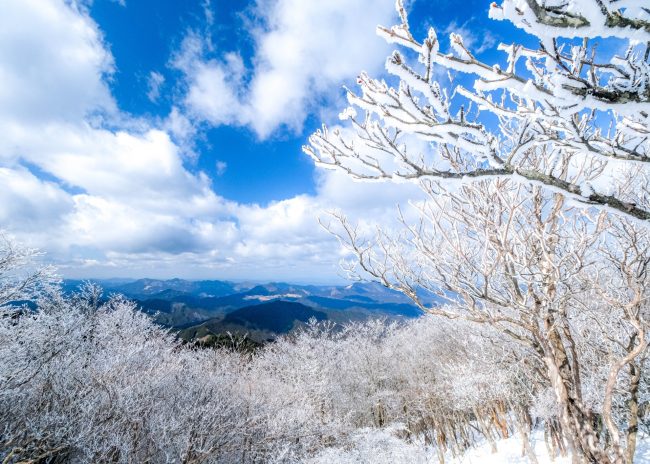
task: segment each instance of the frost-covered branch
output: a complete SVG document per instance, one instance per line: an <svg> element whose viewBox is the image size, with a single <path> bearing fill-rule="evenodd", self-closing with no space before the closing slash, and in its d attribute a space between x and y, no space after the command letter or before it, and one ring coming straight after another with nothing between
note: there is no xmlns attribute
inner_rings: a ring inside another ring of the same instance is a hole
<svg viewBox="0 0 650 464"><path fill-rule="evenodd" d="M466 177L512 177L525 182L540 183L587 205L601 206L638 219L650 220L650 203L634 192L621 193L617 172L625 166L646 172L650 167L650 67L650 34L647 30L647 8L603 0L575 0L539 3L535 0L507 0L501 6L491 5L490 16L494 19L508 19L539 38L540 49L532 50L518 44L498 45L506 56L506 66L487 63L474 56L458 33L450 36L451 53L443 53L434 29L421 42L412 36L401 2L396 3L403 23L391 28L379 27L378 32L384 39L405 49L403 53L396 51L386 61L386 71L400 82L397 87L362 73L358 80L360 94L348 91L349 106L340 117L351 122L351 130L317 130L304 150L320 165L342 170L359 179L454 179ZM598 38L617 37L626 40L627 48L623 56L609 56L599 51ZM449 89L438 78L442 71L461 73L475 78L471 89L458 83ZM491 114L498 121L496 125L482 114ZM417 54L417 61L411 65L409 56Z"/></svg>
<svg viewBox="0 0 650 464"><path fill-rule="evenodd" d="M20 245L0 230L0 307L13 302L21 302L25 300L34 300L41 296L52 293L58 282L54 268L50 266L41 266L36 262L41 253L35 250Z"/></svg>

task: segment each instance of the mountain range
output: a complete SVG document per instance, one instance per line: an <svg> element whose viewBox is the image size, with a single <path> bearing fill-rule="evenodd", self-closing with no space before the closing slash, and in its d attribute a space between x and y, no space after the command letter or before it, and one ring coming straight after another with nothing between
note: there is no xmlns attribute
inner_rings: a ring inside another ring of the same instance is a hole
<svg viewBox="0 0 650 464"><path fill-rule="evenodd" d="M247 337L257 343L263 343L303 326L311 319L343 323L374 318L400 319L417 317L423 313L403 294L386 288L377 283L364 283L358 282L345 286L300 285L278 282L261 284L210 280L191 281L177 278L168 280L149 279L129 280L121 279L91 280L104 288L107 294L121 294L135 301L140 309L151 316L160 324L176 331L182 339L189 341L198 340L208 342L213 338L228 334ZM88 281L64 280L64 291L72 292ZM434 295L427 295L427 304L439 304L444 300Z"/></svg>

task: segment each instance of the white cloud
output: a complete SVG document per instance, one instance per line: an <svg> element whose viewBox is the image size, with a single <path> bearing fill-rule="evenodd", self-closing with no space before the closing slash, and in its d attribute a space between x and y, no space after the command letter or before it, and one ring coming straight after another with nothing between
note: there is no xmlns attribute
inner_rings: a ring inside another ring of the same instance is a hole
<svg viewBox="0 0 650 464"><path fill-rule="evenodd" d="M457 22L453 21L444 29L443 33L448 34L455 33L461 36L466 47L474 54L480 54L489 49L493 48L497 43L497 38L488 30L482 27L478 36L470 27L471 20L459 25Z"/></svg>
<svg viewBox="0 0 650 464"><path fill-rule="evenodd" d="M336 100L340 96L342 83L352 80L361 70L379 71L389 50L388 46L374 34L377 24L391 24L394 16L394 0L332 0L324 2L309 2L301 0L258 0L253 14L260 27L250 29L256 46L252 69L245 69L240 57L232 52L224 53L222 60L206 59L211 43L209 36L202 36L194 32L189 34L173 64L186 74L188 90L184 103L190 115L214 124L238 124L251 126L261 138L267 137L281 125L298 131L316 102L322 105L324 99Z"/></svg>
<svg viewBox="0 0 650 464"><path fill-rule="evenodd" d="M178 141L185 145L191 144L192 139L196 133L196 128L186 115L184 115L178 108L174 106L165 120L162 125L162 128L166 131Z"/></svg>
<svg viewBox="0 0 650 464"><path fill-rule="evenodd" d="M215 164L216 172L218 176L222 176L226 171L227 167L227 163L225 161L217 160Z"/></svg>
<svg viewBox="0 0 650 464"><path fill-rule="evenodd" d="M20 167L13 169L0 167L0 219L0 224L14 224L14 232L47 234L47 231L61 226L65 217L73 211L73 202L69 194L54 183L40 180L26 169Z"/></svg>
<svg viewBox="0 0 650 464"><path fill-rule="evenodd" d="M83 10L62 0L8 2L0 16L0 220L0 225L28 244L46 250L67 275L77 277L131 275L308 280L331 279L337 274L338 243L320 228L315 218L323 209L344 207L360 218L394 217L393 205L411 195L411 187L360 186L337 173L321 173L316 196L302 195L265 206L243 205L226 200L215 193L205 172L191 172L184 164L184 144L196 133L191 121L175 107L165 121L133 120L118 110L105 82L113 71L113 60L97 27ZM274 7L266 32L260 32L257 64L252 89L261 88L266 79L291 79L297 90L281 88L285 95L277 102L292 108L296 114L272 113L261 115L254 127L262 134L279 124L299 124L304 116L306 89L322 90L363 66L361 48L341 58L324 43L353 37L354 20L340 17L346 3L364 30L366 21L379 22L375 14L362 15L361 0L316 6L281 0ZM209 102L202 106L199 101L222 89L231 89L245 75L241 60L237 54L227 54L220 60L202 60L201 42L189 38L175 62L192 75L186 105L218 121L237 119L240 115ZM321 15L334 30L315 30L312 37L303 37L302 20L314 25L317 19L310 15ZM224 94L220 103L236 108L243 99L239 93ZM277 96L261 95L248 108L262 108ZM278 56L274 41L279 41L285 51L298 54L291 59ZM299 69L292 59L305 60L305 69ZM227 168L216 164L217 171Z"/></svg>
<svg viewBox="0 0 650 464"><path fill-rule="evenodd" d="M155 102L159 99L160 95L161 88L164 84L165 80L164 76L160 73L156 71L151 71L147 79L147 97L151 102Z"/></svg>
<svg viewBox="0 0 650 464"><path fill-rule="evenodd" d="M103 78L113 72L114 67L112 57L104 46L102 37L96 26L83 11L73 5L65 6L58 2L35 0L22 0L15 2L3 2L0 18L0 122L4 128L9 123L44 122L54 118L61 120L76 121L96 110L114 111L115 105ZM7 121L8 114L12 120Z"/></svg>
<svg viewBox="0 0 650 464"><path fill-rule="evenodd" d="M194 62L189 90L185 99L185 104L193 115L197 115L215 125L241 123L245 121L248 117L241 103L237 91L242 85L244 67L241 58L238 54L230 53L224 57L224 62L213 60L205 62Z"/></svg>
<svg viewBox="0 0 650 464"><path fill-rule="evenodd" d="M145 121L132 121L118 111L104 80L112 70L112 59L95 24L83 10L73 4L53 1L11 2L0 17L0 74L3 79L0 96L0 223L31 243L52 251L62 258L72 249L87 247L101 254L108 252L150 252L154 250L170 253L205 249L222 243L229 222L219 220L222 215L228 216L231 206L212 191L208 177L202 173L193 174L184 167L180 151L167 132ZM169 120L176 133L191 133L181 117ZM122 126L119 130L102 128L105 118Z"/></svg>

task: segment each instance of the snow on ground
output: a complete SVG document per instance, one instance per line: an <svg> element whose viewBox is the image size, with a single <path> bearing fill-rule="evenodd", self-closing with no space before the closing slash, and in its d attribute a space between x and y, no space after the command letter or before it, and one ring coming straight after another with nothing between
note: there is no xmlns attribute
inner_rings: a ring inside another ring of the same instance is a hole
<svg viewBox="0 0 650 464"><path fill-rule="evenodd" d="M392 430L363 429L353 436L350 446L341 448L330 448L323 451L308 463L313 464L441 464L434 448L417 443L409 443L395 436ZM492 453L490 445L486 443L470 450L461 457L454 458L449 454L445 456L445 464L530 464L530 460L526 456L522 456L522 442L519 435L497 442L497 453ZM551 458L544 443L542 430L534 433L532 439L534 448L539 464L570 464L570 457L558 457ZM650 437L646 437L639 442L635 459L635 463L650 463Z"/></svg>
<svg viewBox="0 0 650 464"><path fill-rule="evenodd" d="M485 444L477 448L468 451L462 458L448 461L449 463L468 464L508 463L519 464L529 464L530 460L526 456L522 456L522 441L520 435L515 435L507 439L501 440L497 443L497 453L492 454L489 444ZM550 457L544 441L543 432L538 430L532 437L532 442L539 464L545 464L549 463L560 464L569 464L571 461L570 457L564 457L558 456L553 459Z"/></svg>
<svg viewBox="0 0 650 464"><path fill-rule="evenodd" d="M638 444L634 462L637 463L650 463L650 437L646 436Z"/></svg>

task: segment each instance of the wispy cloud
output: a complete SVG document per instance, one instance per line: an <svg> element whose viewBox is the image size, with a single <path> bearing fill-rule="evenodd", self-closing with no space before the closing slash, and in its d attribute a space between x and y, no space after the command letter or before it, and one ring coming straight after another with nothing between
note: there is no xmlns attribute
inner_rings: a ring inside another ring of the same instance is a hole
<svg viewBox="0 0 650 464"><path fill-rule="evenodd" d="M466 47L475 54L480 54L489 49L494 48L497 43L497 38L488 30L482 28L477 32L472 26L473 20L469 20L459 25L457 22L453 21L444 29L443 33L448 34L455 33L461 35L461 36Z"/></svg>
<svg viewBox="0 0 650 464"><path fill-rule="evenodd" d="M223 161L219 160L215 163L216 174L221 177L226 171L227 167L227 163Z"/></svg>
<svg viewBox="0 0 650 464"><path fill-rule="evenodd" d="M151 102L155 102L159 99L160 95L161 88L164 84L165 80L164 76L160 73L156 71L151 71L147 79L147 97Z"/></svg>

